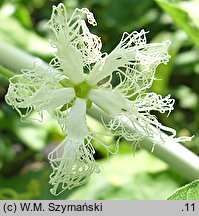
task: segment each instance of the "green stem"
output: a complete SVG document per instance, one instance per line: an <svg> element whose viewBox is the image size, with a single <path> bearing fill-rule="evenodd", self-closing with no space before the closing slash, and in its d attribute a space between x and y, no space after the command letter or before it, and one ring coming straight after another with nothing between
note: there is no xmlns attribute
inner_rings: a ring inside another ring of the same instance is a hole
<svg viewBox="0 0 199 216"><path fill-rule="evenodd" d="M155 143L155 147L153 153L155 155L167 163L180 174L189 180L193 180L199 178L199 157L178 143L173 139L167 136L167 135L163 133L160 135L164 138L165 142L164 144L160 144L158 139L156 143ZM33 67L35 63L38 59L10 45L0 42L0 52L5 54L0 57L0 63L8 68L10 68L15 71L20 71L24 68L29 68ZM105 119L110 120L110 117L105 115L98 109L88 110L88 114L101 122L101 115ZM151 152L155 142L150 139L146 139L141 142L141 147L146 150ZM45 62L41 61L41 65L44 67L50 67ZM130 125L128 125L130 131L134 132L134 128Z"/></svg>
<svg viewBox="0 0 199 216"><path fill-rule="evenodd" d="M1 52L0 59L0 65L9 69L17 73L20 73L22 69L29 69L34 68L35 63L39 62L41 64L46 67L49 67L48 64L47 64L40 59L25 52L5 42L0 41L0 54Z"/></svg>
<svg viewBox="0 0 199 216"><path fill-rule="evenodd" d="M10 78L16 74L10 70L7 69L0 65L0 74L1 74L7 78L9 79Z"/></svg>

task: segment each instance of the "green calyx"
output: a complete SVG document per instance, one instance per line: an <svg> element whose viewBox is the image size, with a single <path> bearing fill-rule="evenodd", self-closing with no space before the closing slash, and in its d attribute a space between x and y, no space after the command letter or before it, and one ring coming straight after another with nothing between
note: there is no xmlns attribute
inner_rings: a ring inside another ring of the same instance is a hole
<svg viewBox="0 0 199 216"><path fill-rule="evenodd" d="M92 88L92 86L88 85L88 84L85 80L84 82L77 84L79 85L74 85L75 92L77 97L82 98L87 98L87 96L89 92Z"/></svg>
<svg viewBox="0 0 199 216"><path fill-rule="evenodd" d="M86 81L80 82L82 83L76 84L72 83L71 81L67 79L64 79L60 81L60 83L63 87L67 88L70 87L74 88L76 96L77 97L86 99L87 103L87 108L90 109L92 105L92 102L87 98L88 94L92 88L93 89L97 87L95 86L90 86ZM70 107L72 105L71 103L69 107L69 104L65 104L61 109L61 111L63 111Z"/></svg>
<svg viewBox="0 0 199 216"><path fill-rule="evenodd" d="M78 84L74 84L74 83L67 79L64 79L60 81L60 83L62 86L66 88L70 87L74 88L75 92L77 97L82 98L87 98L87 96L91 89L96 88L95 86L91 86L86 82L88 81L84 81Z"/></svg>
<svg viewBox="0 0 199 216"><path fill-rule="evenodd" d="M85 81L77 85L74 85L75 92L77 97L81 98L85 98L87 102L87 109L90 109L92 106L92 102L87 98L88 94L89 93L91 89L96 88L93 86L91 86Z"/></svg>

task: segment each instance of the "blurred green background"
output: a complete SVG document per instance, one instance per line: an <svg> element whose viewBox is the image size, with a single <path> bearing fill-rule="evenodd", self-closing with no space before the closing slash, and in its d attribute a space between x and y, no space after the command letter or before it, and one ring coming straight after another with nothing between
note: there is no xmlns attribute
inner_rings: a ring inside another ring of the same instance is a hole
<svg viewBox="0 0 199 216"><path fill-rule="evenodd" d="M177 136L190 135L195 135L193 141L183 144L199 156L199 45L199 1L155 0L78 0L59 1L53 0L0 0L0 40L7 42L43 59L48 62L52 58L53 54L47 38L48 33L44 25L50 17L53 5L64 2L70 14L77 7L86 7L93 12L98 23L97 27L90 27L91 31L101 37L103 44L103 51L110 52L120 40L123 32L139 31L144 28L148 32L147 37L149 42L160 42L166 39L171 40L170 52L171 58L168 64L159 66L156 75L158 79L153 85L151 90L164 96L170 93L175 100L175 109L169 116L156 114L162 123L177 130ZM43 123L37 122L21 122L19 115L5 103L4 98L9 82L0 74L0 199L142 199L146 200L155 199L165 199L178 188L188 182L168 167L168 165L138 147L137 148L131 143L121 140L120 150L117 155L110 155L100 146L93 142L96 151L95 157L101 168L101 173L92 175L90 181L85 185L63 193L57 197L50 195L48 182L51 169L48 163L47 154L64 138L55 120L46 114ZM89 127L93 129L103 131L103 126L88 116ZM114 142L115 140L109 138L106 142Z"/></svg>

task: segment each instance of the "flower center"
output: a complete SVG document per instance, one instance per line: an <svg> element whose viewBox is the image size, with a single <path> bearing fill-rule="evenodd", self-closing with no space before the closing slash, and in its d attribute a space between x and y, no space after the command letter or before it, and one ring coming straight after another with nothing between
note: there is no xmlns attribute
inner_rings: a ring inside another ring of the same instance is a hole
<svg viewBox="0 0 199 216"><path fill-rule="evenodd" d="M87 98L87 96L89 92L92 88L92 86L90 86L85 80L84 82L77 84L79 85L74 85L75 92L77 97L82 98Z"/></svg>
<svg viewBox="0 0 199 216"><path fill-rule="evenodd" d="M70 87L74 88L76 96L80 98L87 98L88 94L90 91L90 90L95 88L98 86L92 86L87 83L87 81L84 81L78 84L74 84L74 83L67 79L64 79L60 81L60 84L64 87Z"/></svg>

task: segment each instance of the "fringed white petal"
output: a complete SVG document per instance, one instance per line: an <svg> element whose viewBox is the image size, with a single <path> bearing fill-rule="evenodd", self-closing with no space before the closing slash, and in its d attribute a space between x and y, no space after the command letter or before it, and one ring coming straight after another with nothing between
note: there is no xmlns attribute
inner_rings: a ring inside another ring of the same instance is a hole
<svg viewBox="0 0 199 216"><path fill-rule="evenodd" d="M141 140L145 138L149 138L155 142L153 143L159 143L163 144L165 140L161 136L161 131L168 133L173 139L176 135L176 131L173 129L165 126L160 123L155 116L148 113L147 114L143 114L139 113L136 111L129 113L122 113L118 115L113 116L113 118L109 123L105 123L105 127L113 132L114 135L125 138L126 140L131 141L136 144L139 144ZM133 130L135 132L132 132L132 128Z"/></svg>
<svg viewBox="0 0 199 216"><path fill-rule="evenodd" d="M173 109L174 109L173 107L175 100L170 98L170 95L169 95L164 98L160 95L157 94L153 92L149 93L145 93L141 94L133 101L132 102L133 106L141 113L153 111L159 111L157 112L163 113L168 112L168 116Z"/></svg>
<svg viewBox="0 0 199 216"><path fill-rule="evenodd" d="M75 187L79 186L87 182L93 172L99 172L98 168L93 157L95 152L90 142L90 137L86 137L85 139L77 138L67 137L62 143L49 154L49 158L51 166L53 170L52 174L50 175L50 179L49 183L53 186L51 190L51 194L58 195L62 192L67 189L71 189Z"/></svg>
<svg viewBox="0 0 199 216"><path fill-rule="evenodd" d="M101 42L100 38L95 35L90 33L87 27L85 22L81 16L82 13L86 14L89 23L96 26L96 22L94 18L92 13L86 8L80 9L76 9L69 20L67 17L67 13L64 5L62 3L57 6L53 6L53 12L50 20L48 23L49 28L52 30L54 36L51 40L52 46L56 47L57 51L54 58L50 64L55 67L63 71L63 72L73 83L77 84L82 82L85 80L83 68L85 66L89 67L93 63L98 60L102 56L100 51L101 47Z"/></svg>
<svg viewBox="0 0 199 216"><path fill-rule="evenodd" d="M150 137L155 142L159 142L163 143L164 141L161 135L161 131L168 133L171 137L175 138L176 132L174 129L167 127L161 124L157 119L157 117L150 113L153 111L157 111L161 113L169 112L168 114L173 110L174 100L170 98L170 94L164 98L161 96L154 93L150 93L140 94L134 101L130 101L125 98L120 92L114 91L107 91L98 89L96 90L91 90L89 94L88 98L105 112L112 116L112 120L109 122L103 122L106 128L112 131L115 136L123 137L129 141L133 141L135 143L139 143L143 138ZM190 138L182 138L178 141L185 141ZM134 128L134 133L132 133L132 128ZM128 129L130 125L131 129Z"/></svg>
<svg viewBox="0 0 199 216"><path fill-rule="evenodd" d="M67 17L67 13L64 5L60 3L57 7L53 5L53 10L50 21L48 23L49 28L52 30L54 38L51 39L51 43L57 50L55 57L51 62L50 65L51 65L63 71L64 74L72 81L76 84L80 83L80 82L84 81L83 66L83 62L81 54L81 52L74 46L73 45L80 35L79 34L80 24L80 20L78 17L74 17L74 19L69 22L68 23Z"/></svg>
<svg viewBox="0 0 199 216"><path fill-rule="evenodd" d="M81 45L80 50L82 54L83 58L84 66L90 67L90 65L96 62L100 59L101 59L102 54L101 52L102 44L101 39L97 36L91 33L90 32L84 20L81 21L82 33L83 41Z"/></svg>
<svg viewBox="0 0 199 216"><path fill-rule="evenodd" d="M56 67L59 70L63 71L63 74L65 74L67 78L71 80L74 84L77 84L83 82L85 79L83 71L83 62L82 58L81 53L78 49L70 44L62 44L62 48L58 49L58 50L55 56L56 57L51 60L50 64L52 67Z"/></svg>
<svg viewBox="0 0 199 216"><path fill-rule="evenodd" d="M10 79L10 84L7 93L5 97L7 103L15 108L20 114L23 117L27 116L33 109L39 112L45 110L53 109L59 106L68 102L74 98L75 94L73 88L62 88L59 82L62 78L59 72L56 72L52 70L47 70L35 64L35 68L31 70L23 70L23 73L15 76ZM22 114L20 108L25 108L26 112Z"/></svg>
<svg viewBox="0 0 199 216"><path fill-rule="evenodd" d="M110 114L114 115L120 113L125 112L129 110L128 102L124 96L119 92L115 91L108 91L100 89L92 89L89 94L88 97L88 99L92 101L94 103L104 111Z"/></svg>
<svg viewBox="0 0 199 216"><path fill-rule="evenodd" d="M28 99L28 102L32 104L36 108L34 109L45 110L49 110L54 109L58 107L62 106L67 103L68 103L73 100L74 97L75 99L75 92L73 88L59 88L61 89L53 90L55 91L51 93L50 97L44 97L46 96L46 92L45 89L42 89L37 93L33 96Z"/></svg>
<svg viewBox="0 0 199 216"><path fill-rule="evenodd" d="M86 100L77 98L72 107L67 117L67 121L66 130L67 136L65 140L56 148L49 154L49 158L51 166L53 170L52 174L50 176L50 181L49 183L53 185L51 192L55 195L59 194L66 189L70 189L77 186L84 184L90 177L90 176L94 171L99 172L93 156L95 152L91 144L92 137L89 133L87 129L86 120Z"/></svg>
<svg viewBox="0 0 199 216"><path fill-rule="evenodd" d="M88 136L88 132L86 120L86 100L81 98L76 98L76 100L73 105L67 117L66 134L68 134L69 137L77 138L78 139L82 139Z"/></svg>
<svg viewBox="0 0 199 216"><path fill-rule="evenodd" d="M143 29L140 33L135 31L130 34L126 33L125 32L120 42L112 52L108 55L106 55L95 64L88 78L88 82L90 85L94 85L106 77L111 76L114 71L118 72L120 79L122 79L121 84L117 87L122 89L123 93L128 93L128 91L133 90L136 94L150 87L154 79L155 70L157 66L161 63L167 63L169 58L168 51L169 42L165 41L161 43L155 43L147 44L145 35L146 33Z"/></svg>

